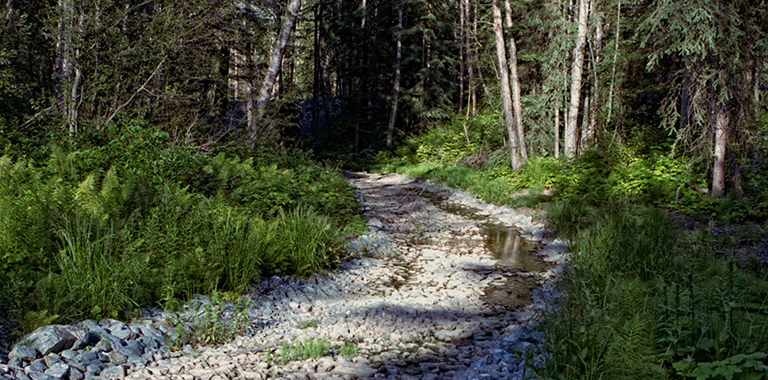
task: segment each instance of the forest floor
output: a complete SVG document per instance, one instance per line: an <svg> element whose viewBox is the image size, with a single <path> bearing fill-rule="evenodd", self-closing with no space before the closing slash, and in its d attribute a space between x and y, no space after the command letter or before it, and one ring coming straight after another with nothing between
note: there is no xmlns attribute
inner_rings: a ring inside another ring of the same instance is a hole
<svg viewBox="0 0 768 380"><path fill-rule="evenodd" d="M166 378L175 379L342 379L363 378L418 379L521 378L526 370L524 360L509 353L534 351L544 337L534 327L542 309L556 294L551 285L562 271L566 244L552 237L531 210L517 210L485 204L465 192L395 174L347 173L358 193L370 231L348 244L354 255L342 261L336 269L309 278L275 277L264 279L250 294L243 333L224 345L188 347L180 357L157 356L154 362L129 366L126 379ZM211 301L206 297L199 297L203 304Z"/></svg>

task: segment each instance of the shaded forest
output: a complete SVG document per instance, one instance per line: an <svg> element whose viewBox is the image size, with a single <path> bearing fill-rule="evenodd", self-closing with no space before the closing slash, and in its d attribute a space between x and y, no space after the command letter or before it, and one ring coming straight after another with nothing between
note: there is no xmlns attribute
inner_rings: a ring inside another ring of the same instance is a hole
<svg viewBox="0 0 768 380"><path fill-rule="evenodd" d="M463 188L490 202L544 210L555 234L570 241L573 259L562 286L568 296L546 317L548 361L535 370L543 378L757 378L766 374L766 335L768 194L768 2L760 0L259 0L225 1L203 0L6 0L0 23L0 302L0 344L44 324L88 318L130 318L146 305L173 308L198 293L242 292L264 275L307 275L336 265L345 257L345 240L366 229L354 196L338 169L397 171Z"/></svg>

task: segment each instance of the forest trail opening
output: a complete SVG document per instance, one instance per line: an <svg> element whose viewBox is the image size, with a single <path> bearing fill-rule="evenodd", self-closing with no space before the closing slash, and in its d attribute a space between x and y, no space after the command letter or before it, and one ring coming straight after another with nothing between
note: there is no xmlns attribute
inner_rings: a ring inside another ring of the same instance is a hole
<svg viewBox="0 0 768 380"><path fill-rule="evenodd" d="M396 174L351 173L350 183L357 189L370 231L349 244L354 256L341 262L338 269L306 279L272 277L263 280L253 292L253 302L248 311L248 328L245 334L222 346L198 348L199 352L170 359L162 359L131 371L127 378L218 379L242 378L329 379L369 378L406 379L435 379L474 378L484 374L496 378L519 378L524 370L523 362L508 353L511 347L529 349L540 342L542 336L525 324L535 318L549 296L534 291L558 276L566 247L562 241L551 239L541 223L534 222L532 217L509 208L485 204L467 193ZM308 346L315 346L322 355L316 358L289 360L291 355L301 357Z"/></svg>

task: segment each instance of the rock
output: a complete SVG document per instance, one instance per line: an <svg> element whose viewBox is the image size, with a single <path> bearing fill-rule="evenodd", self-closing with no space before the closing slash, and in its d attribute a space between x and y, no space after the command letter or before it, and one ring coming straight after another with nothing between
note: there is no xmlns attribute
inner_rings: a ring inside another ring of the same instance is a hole
<svg viewBox="0 0 768 380"><path fill-rule="evenodd" d="M69 373L70 369L68 365L59 362L54 364L43 373L57 379L62 379L66 378Z"/></svg>
<svg viewBox="0 0 768 380"><path fill-rule="evenodd" d="M60 353L60 355L61 357L67 360L71 360L79 356L81 354L77 351L73 350L65 350Z"/></svg>
<svg viewBox="0 0 768 380"><path fill-rule="evenodd" d="M19 368L23 367L23 363L21 358L17 357L12 357L8 362L8 366L10 367L14 367Z"/></svg>
<svg viewBox="0 0 768 380"><path fill-rule="evenodd" d="M17 344L11 351L8 356L10 360L17 358L23 361L29 362L37 358L39 354L38 350L36 348L29 346Z"/></svg>
<svg viewBox="0 0 768 380"><path fill-rule="evenodd" d="M357 363L349 362L343 361L345 362L337 362L335 367L331 372L342 376L351 376L360 378L364 378L369 377L374 375L377 371L372 368L368 365L361 363Z"/></svg>
<svg viewBox="0 0 768 380"><path fill-rule="evenodd" d="M33 380L56 380L55 378L50 376L43 373L40 373L34 372L29 374L29 378L31 378Z"/></svg>
<svg viewBox="0 0 768 380"><path fill-rule="evenodd" d="M111 367L105 369L101 371L100 376L104 378L111 379L121 379L125 378L126 374L126 369L122 366L117 366Z"/></svg>
<svg viewBox="0 0 768 380"><path fill-rule="evenodd" d="M115 351L108 355L109 357L110 362L116 365L121 365L126 364L128 360L128 356L122 352Z"/></svg>
<svg viewBox="0 0 768 380"><path fill-rule="evenodd" d="M144 349L139 341L129 341L125 346L118 348L119 351L130 357L132 356L139 357L144 354Z"/></svg>
<svg viewBox="0 0 768 380"><path fill-rule="evenodd" d="M76 368L70 368L69 376L69 380L83 380L85 376L84 376L83 372Z"/></svg>
<svg viewBox="0 0 768 380"><path fill-rule="evenodd" d="M38 329L21 339L17 345L29 346L35 348L44 356L52 352L57 353L69 348L80 346L86 343L88 339L88 334L86 330L75 326L49 325Z"/></svg>
<svg viewBox="0 0 768 380"><path fill-rule="evenodd" d="M61 363L63 361L62 357L54 353L52 353L44 357L44 361L47 366L50 367L57 363Z"/></svg>
<svg viewBox="0 0 768 380"><path fill-rule="evenodd" d="M43 359L37 359L32 362L27 368L28 371L41 372L43 372L48 369L48 367L45 363Z"/></svg>
<svg viewBox="0 0 768 380"><path fill-rule="evenodd" d="M31 380L29 376L22 370L18 370L14 372L14 374L15 378L19 380Z"/></svg>

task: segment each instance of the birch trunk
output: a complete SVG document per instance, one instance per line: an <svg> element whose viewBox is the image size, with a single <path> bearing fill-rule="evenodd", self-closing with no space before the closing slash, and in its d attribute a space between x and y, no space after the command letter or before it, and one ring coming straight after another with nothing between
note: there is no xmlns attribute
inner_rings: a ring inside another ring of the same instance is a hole
<svg viewBox="0 0 768 380"><path fill-rule="evenodd" d="M386 144L388 148L392 146L393 142L394 128L397 116L400 88L401 71L402 47L402 38L400 33L402 28L403 12L403 6L401 5L398 14L398 29L397 36L396 59L396 66L394 82L394 91L392 108L387 129Z"/></svg>
<svg viewBox="0 0 768 380"><path fill-rule="evenodd" d="M615 44L615 48L613 58L612 67L611 82L609 88L608 103L608 107L607 124L611 124L610 123L612 119L613 103L613 97L615 85L616 77L617 65L619 46L620 31L621 19L621 0L618 0L617 8L616 25Z"/></svg>
<svg viewBox="0 0 768 380"><path fill-rule="evenodd" d="M727 141L727 130L729 121L729 117L725 105L718 103L715 107L714 123L715 135L715 148L714 155L715 159L713 167L713 175L711 196L715 198L723 196L725 189L725 160Z"/></svg>
<svg viewBox="0 0 768 380"><path fill-rule="evenodd" d="M521 157L524 161L528 158L525 140L524 127L522 119L522 111L521 92L517 59L517 55L516 42L512 33L511 29L513 25L512 18L512 12L511 5L509 0L504 0L505 6L506 26L509 30L508 41L509 58L510 82L512 91L512 95L514 118L518 139L518 144Z"/></svg>
<svg viewBox="0 0 768 380"><path fill-rule="evenodd" d="M582 83L583 61L584 48L586 40L588 12L589 8L588 4L590 0L579 0L578 28L576 42L573 52L573 60L571 73L570 106L568 114L568 122L565 133L565 153L566 157L572 158L577 155L578 145L578 126L579 106L581 94Z"/></svg>
<svg viewBox="0 0 768 380"><path fill-rule="evenodd" d="M558 104L555 109L555 120L554 124L555 134L555 158L559 158L560 156L560 130L559 126L560 122L560 108Z"/></svg>
<svg viewBox="0 0 768 380"><path fill-rule="evenodd" d="M271 50L270 57L269 66L259 93L257 100L257 121L263 117L266 106L271 97L277 75L280 69L285 50L296 20L297 14L301 6L301 0L289 0L283 17L283 21L280 33L277 40ZM249 130L249 139L253 142L257 133L256 129Z"/></svg>
<svg viewBox="0 0 768 380"><path fill-rule="evenodd" d="M76 118L76 101L77 87L80 77L76 65L76 61L74 41L76 17L73 0L59 0L58 4L60 12L57 27L56 51L54 77L54 95L58 111L70 135L75 136L77 131Z"/></svg>
<svg viewBox="0 0 768 380"><path fill-rule="evenodd" d="M509 138L510 157L513 170L519 169L522 165L522 161L519 154L518 139L514 124L512 99L511 98L507 59L503 32L502 27L502 18L499 0L492 0L492 11L493 9L495 43L498 62L498 71L501 87L501 94L504 110L505 120Z"/></svg>

